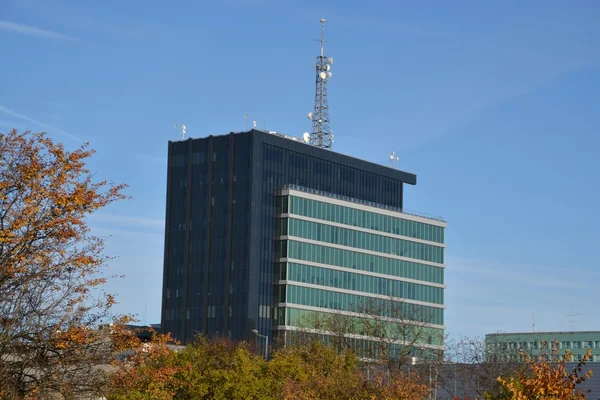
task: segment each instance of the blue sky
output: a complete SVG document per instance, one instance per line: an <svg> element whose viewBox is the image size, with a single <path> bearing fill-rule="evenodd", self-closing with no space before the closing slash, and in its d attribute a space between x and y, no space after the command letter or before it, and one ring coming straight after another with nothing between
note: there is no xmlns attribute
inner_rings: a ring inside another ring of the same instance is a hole
<svg viewBox="0 0 600 400"><path fill-rule="evenodd" d="M186 123L190 137L244 130L244 113L259 126L298 136L311 127L305 114L312 109L314 90L310 58L318 55L319 18L326 16L327 55L335 58L329 96L336 151L384 164L391 150L400 154L400 168L418 174L418 185L406 187L406 208L446 217L449 224L447 232L446 325L451 336L478 336L497 331L530 331L534 312L537 330L600 329L598 317L600 205L598 153L600 145L600 3L593 1L454 1L450 2L213 0L199 2L117 1L92 2L48 0L0 0L0 132L14 128L46 132L72 149L87 140L98 152L90 166L98 176L129 184L133 199L111 206L89 220L98 235L108 235L107 254L119 257L110 263L110 273L126 275L108 286L119 297L118 311L135 313L146 323L160 320L167 141L178 138L172 124ZM574 323L568 323L570 313L577 313Z"/></svg>

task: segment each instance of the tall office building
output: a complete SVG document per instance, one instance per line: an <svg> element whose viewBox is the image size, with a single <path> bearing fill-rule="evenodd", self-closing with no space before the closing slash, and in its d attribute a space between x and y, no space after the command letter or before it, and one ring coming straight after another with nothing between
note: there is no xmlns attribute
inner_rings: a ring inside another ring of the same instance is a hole
<svg viewBox="0 0 600 400"><path fill-rule="evenodd" d="M416 175L305 144L298 139L258 130L247 132L169 142L166 225L162 315L162 329L185 343L198 334L226 336L235 339L252 339L253 330L272 339L287 340L302 327L306 317L331 314L356 315L356 304L394 304L401 309L426 315L427 338L423 339L423 346L437 348L441 343L431 337L441 337L444 327L444 221L403 212L403 185L416 185ZM369 341L369 336L354 334L352 340Z"/></svg>

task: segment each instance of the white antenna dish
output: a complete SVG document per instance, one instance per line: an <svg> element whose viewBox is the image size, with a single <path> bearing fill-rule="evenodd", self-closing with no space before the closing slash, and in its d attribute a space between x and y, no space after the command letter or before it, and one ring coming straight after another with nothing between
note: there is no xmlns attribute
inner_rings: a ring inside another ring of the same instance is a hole
<svg viewBox="0 0 600 400"><path fill-rule="evenodd" d="M324 80L325 78L326 80L326 73L324 72L320 72L319 75L320 78Z"/></svg>
<svg viewBox="0 0 600 400"><path fill-rule="evenodd" d="M307 115L308 119L312 120L313 116L313 113L311 112L310 111Z"/></svg>
<svg viewBox="0 0 600 400"><path fill-rule="evenodd" d="M182 139L184 139L185 138L185 134L187 129L186 125L182 125Z"/></svg>
<svg viewBox="0 0 600 400"><path fill-rule="evenodd" d="M330 66L331 65L325 65L324 69L326 70L324 71L329 71L331 69Z"/></svg>
<svg viewBox="0 0 600 400"><path fill-rule="evenodd" d="M399 156L395 154L395 151L392 151L389 157L390 161L390 167L393 167L394 165L394 163L399 163Z"/></svg>
<svg viewBox="0 0 600 400"><path fill-rule="evenodd" d="M256 128L257 126L257 122L255 121L253 121L253 128Z"/></svg>
<svg viewBox="0 0 600 400"><path fill-rule="evenodd" d="M303 139L305 143L309 143L310 139L310 134L307 132L306 131L303 135Z"/></svg>
<svg viewBox="0 0 600 400"><path fill-rule="evenodd" d="M328 57L328 64L332 65L334 60L331 56L329 59Z"/></svg>
<svg viewBox="0 0 600 400"><path fill-rule="evenodd" d="M327 77L328 79L332 77L332 72L327 72Z"/></svg>

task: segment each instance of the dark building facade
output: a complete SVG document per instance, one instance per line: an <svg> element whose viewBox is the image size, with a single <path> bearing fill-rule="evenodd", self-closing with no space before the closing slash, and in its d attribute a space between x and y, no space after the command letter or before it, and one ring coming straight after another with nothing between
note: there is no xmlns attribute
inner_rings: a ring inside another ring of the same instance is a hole
<svg viewBox="0 0 600 400"><path fill-rule="evenodd" d="M415 175L308 145L294 138L258 130L246 132L169 142L166 221L161 329L185 343L193 339L197 334L225 336L235 339L250 339L254 329L271 339L278 326L278 305L281 299L277 283L280 278L279 263L281 242L276 224L281 213L276 204L283 190L290 187L324 193L386 209L401 211L403 206L403 184L416 185ZM443 260L431 264L443 268Z"/></svg>

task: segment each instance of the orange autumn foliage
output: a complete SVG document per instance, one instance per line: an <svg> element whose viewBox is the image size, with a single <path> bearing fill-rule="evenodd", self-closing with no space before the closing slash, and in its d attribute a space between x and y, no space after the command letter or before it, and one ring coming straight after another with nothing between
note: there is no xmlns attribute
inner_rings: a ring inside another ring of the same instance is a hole
<svg viewBox="0 0 600 400"><path fill-rule="evenodd" d="M101 290L106 278L101 274L107 260L103 253L103 240L92 235L86 221L88 215L125 197L122 192L126 185L115 185L106 181L96 181L85 165L94 153L86 144L70 152L43 133L19 132L14 130L5 134L0 132L0 398L22 398L34 393L39 397L46 393L60 393L67 397L89 389L100 382L101 374L93 374L93 368L107 359L109 352L106 348L104 334L94 328L107 318L114 299Z"/></svg>
<svg viewBox="0 0 600 400"><path fill-rule="evenodd" d="M511 399L520 400L564 400L585 399L587 392L582 392L577 388L578 384L588 379L592 373L591 369L581 376L582 368L591 357L592 353L589 349L587 353L572 371L566 370L566 363L571 357L571 352L567 350L562 358L555 351L548 360L540 359L524 354L526 367L521 370L514 376L497 379L511 394Z"/></svg>

